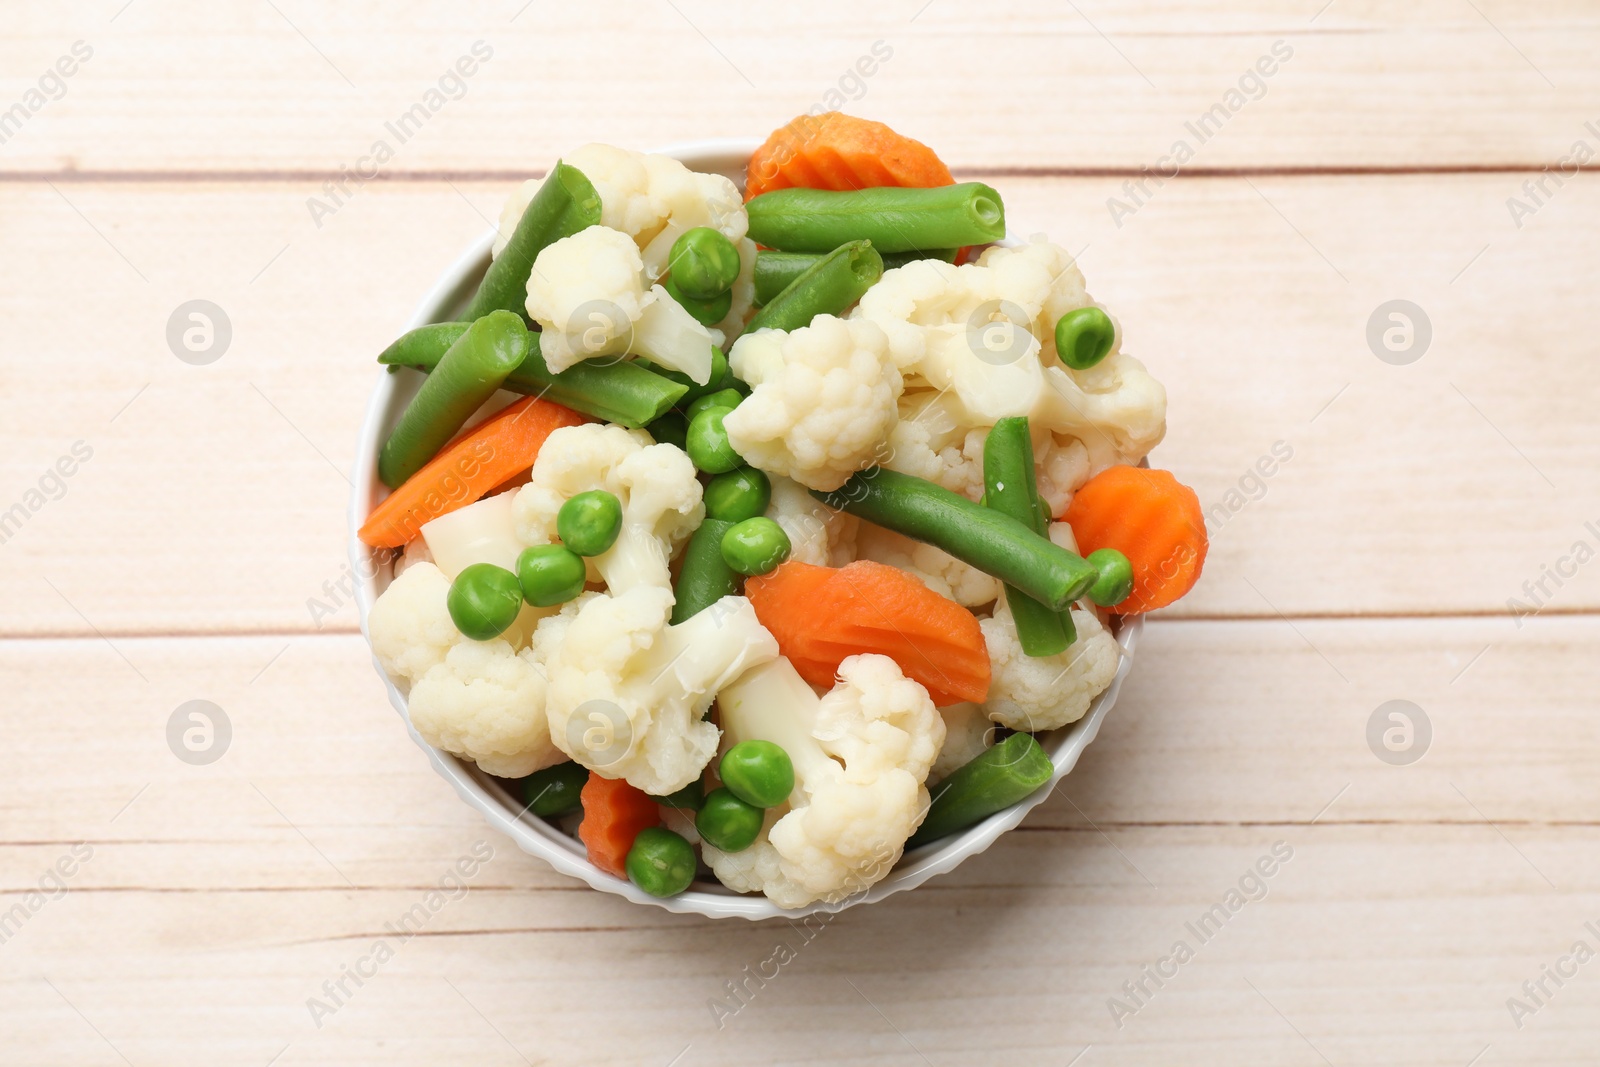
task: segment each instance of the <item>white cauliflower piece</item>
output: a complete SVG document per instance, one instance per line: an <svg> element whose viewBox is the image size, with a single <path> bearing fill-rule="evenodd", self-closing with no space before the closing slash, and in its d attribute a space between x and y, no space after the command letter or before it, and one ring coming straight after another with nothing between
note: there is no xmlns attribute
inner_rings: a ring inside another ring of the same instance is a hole
<svg viewBox="0 0 1600 1067"><path fill-rule="evenodd" d="M788 811L772 822L750 849L730 854L703 844L704 858L725 885L743 891L761 891L783 908L798 908L819 900L833 903L869 888L889 872L927 811L928 795L924 782L945 738L945 724L925 690L885 656L867 654L848 657L840 666L838 684L820 700L783 656L750 671L720 693L718 704L728 746L750 738L772 741L785 749L795 767L796 785Z"/></svg>
<svg viewBox="0 0 1600 1067"><path fill-rule="evenodd" d="M665 273L671 245L684 231L701 225L717 229L737 244L745 235L749 224L740 193L732 181L723 176L693 172L672 157L637 152L591 142L564 157L563 162L581 171L594 187L601 200L601 224L629 235L643 254L651 282ZM524 182L504 206L493 252L497 257L542 183L542 178Z"/></svg>
<svg viewBox="0 0 1600 1067"><path fill-rule="evenodd" d="M1035 461L1038 492L1052 516L1062 514L1069 505L1073 495L1092 476L1089 453L1083 443L1075 438L1062 436L1046 431L1043 447L1035 441Z"/></svg>
<svg viewBox="0 0 1600 1067"><path fill-rule="evenodd" d="M840 567L854 560L857 532L861 524L855 516L827 507L800 484L779 475L769 475L772 493L766 516L777 522L791 541L790 559L819 566Z"/></svg>
<svg viewBox="0 0 1600 1067"><path fill-rule="evenodd" d="M991 603L1001 594L1002 585L997 579L954 558L940 549L867 522L862 522L856 540L857 558L872 560L901 569L920 579L932 590L967 607L975 607Z"/></svg>
<svg viewBox="0 0 1600 1067"><path fill-rule="evenodd" d="M413 684L407 703L412 725L428 744L473 761L486 773L505 778L519 778L561 761L564 757L551 741L544 710L546 682L537 653L531 648L518 652L505 640L495 639L485 642L465 641L451 648L443 662L429 670Z"/></svg>
<svg viewBox="0 0 1600 1067"><path fill-rule="evenodd" d="M725 418L724 425L733 448L750 463L762 469L787 476L812 489L835 490L855 472L873 464L898 417L896 403L902 389L901 375L888 355L884 333L870 323L819 315L806 327L790 332L763 329L739 338L728 357L734 374L754 388L751 394Z"/></svg>
<svg viewBox="0 0 1600 1067"><path fill-rule="evenodd" d="M946 726L946 738L930 770L929 781L936 782L942 780L975 758L994 744L995 725L988 717L984 707L967 701L939 708Z"/></svg>
<svg viewBox="0 0 1600 1067"><path fill-rule="evenodd" d="M447 601L450 581L432 561L419 561L411 564L395 578L374 603L368 618L368 634L373 651L380 664L391 677L413 682L444 661L450 649L467 640L456 627L448 612Z"/></svg>
<svg viewBox="0 0 1600 1067"><path fill-rule="evenodd" d="M1078 634L1074 643L1055 656L1031 657L1023 654L1009 608L1002 598L993 617L980 622L991 663L992 678L985 708L990 719L1013 729L1032 732L1054 729L1082 718L1093 699L1109 686L1119 668L1120 648L1093 611L1075 607L1070 612Z"/></svg>
<svg viewBox="0 0 1600 1067"><path fill-rule="evenodd" d="M1087 449L1091 476L1111 466L1121 464L1136 464L1161 441L1165 433L1166 394L1163 386L1134 358L1115 351L1089 370L1073 370L1060 365L1044 369L1045 385L1031 418L1056 433L1079 439Z"/></svg>
<svg viewBox="0 0 1600 1067"><path fill-rule="evenodd" d="M704 519L702 492L693 464L681 449L666 443L655 444L647 432L608 424L592 423L555 430L543 444L533 466L529 483L519 490L513 505L517 536L527 546L557 541L556 521L561 506L569 497L598 488L616 495L623 508L622 528L613 547L591 560L613 595L643 585L670 590L669 560Z"/></svg>
<svg viewBox="0 0 1600 1067"><path fill-rule="evenodd" d="M528 280L526 306L528 314L541 327L540 351L551 371L562 371L582 360L623 354L633 340L633 324L640 318L647 303L656 299L646 284L640 252L626 233L598 225L553 242L538 253Z"/></svg>
<svg viewBox="0 0 1600 1067"><path fill-rule="evenodd" d="M730 595L678 625L667 624L674 603L671 589L645 585L619 595L594 595L572 616L547 666L549 683L545 710L553 743L579 762L606 777L621 778L651 795L666 795L697 779L717 749L719 730L703 716L717 692L746 670L777 657L777 645L745 598Z"/></svg>

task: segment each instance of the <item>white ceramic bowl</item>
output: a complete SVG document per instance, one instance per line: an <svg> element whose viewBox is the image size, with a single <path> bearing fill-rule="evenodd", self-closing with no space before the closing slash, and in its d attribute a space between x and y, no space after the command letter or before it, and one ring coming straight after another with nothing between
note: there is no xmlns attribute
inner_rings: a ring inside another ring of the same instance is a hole
<svg viewBox="0 0 1600 1067"><path fill-rule="evenodd" d="M1051 784L964 832L906 853L898 865L875 885L837 905L817 904L798 911L783 910L762 896L734 894L713 880L697 882L684 894L663 899L646 894L630 882L598 870L587 860L581 843L539 818L525 812L496 779L481 772L471 763L429 746L410 726L405 697L374 660L393 705L434 766L464 800L526 852L547 861L559 872L582 879L595 889L623 896L634 902L716 918L739 917L752 920L803 915L877 900L915 887L983 851L1049 795L1097 733L1129 670L1143 621L1135 616L1114 630L1123 654L1116 678L1080 721L1039 737L1056 768ZM362 578L358 595L364 636L372 604L392 577L390 566L354 535L385 491L376 474L377 452L424 376L411 370L393 374L381 372L361 426L350 507L349 552L354 573ZM476 241L443 275L422 301L407 329L452 318L465 304L487 266L493 231ZM721 140L671 146L660 150L698 171L721 173L742 184L744 164L757 146L757 141Z"/></svg>

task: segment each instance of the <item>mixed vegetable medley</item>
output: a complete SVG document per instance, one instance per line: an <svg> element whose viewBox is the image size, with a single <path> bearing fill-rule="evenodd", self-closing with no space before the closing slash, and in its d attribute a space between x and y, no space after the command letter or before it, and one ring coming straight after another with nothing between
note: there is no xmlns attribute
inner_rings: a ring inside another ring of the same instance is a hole
<svg viewBox="0 0 1600 1067"><path fill-rule="evenodd" d="M1161 608L1190 590L1208 547L1198 499L1168 473L1139 465L1165 433L1165 390L1122 347L1118 323L1090 297L1071 254L1041 236L1007 247L1001 194L981 182L957 183L932 150L879 124L829 112L782 127L750 158L745 189L667 157L587 144L510 197L488 271L458 320L413 329L379 356L396 373L427 375L382 446L377 474L390 490L358 532L367 545L396 552L395 576L370 611L369 635L380 664L407 693L411 724L426 741L508 781L531 813L577 833L595 866L661 897L682 892L706 869L726 886L792 908L845 899L882 879L906 849L953 834L1024 798L1051 778L1051 762L1034 735L1079 720L1119 668L1111 617Z"/></svg>

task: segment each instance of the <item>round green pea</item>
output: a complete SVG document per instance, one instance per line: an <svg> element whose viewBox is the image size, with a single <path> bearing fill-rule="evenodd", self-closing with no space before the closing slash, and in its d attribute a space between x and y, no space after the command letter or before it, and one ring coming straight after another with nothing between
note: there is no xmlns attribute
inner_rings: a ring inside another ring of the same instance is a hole
<svg viewBox="0 0 1600 1067"><path fill-rule="evenodd" d="M1090 306L1070 311L1058 320L1055 330L1056 352L1065 365L1075 369L1087 369L1096 365L1109 353L1115 337L1115 328L1109 316L1100 307Z"/></svg>
<svg viewBox="0 0 1600 1067"><path fill-rule="evenodd" d="M1097 577L1089 591L1089 597L1096 604L1103 607L1111 607L1120 603L1131 594L1134 578L1131 562L1125 554L1115 548L1103 548L1091 552L1085 559L1097 571Z"/></svg>
<svg viewBox="0 0 1600 1067"><path fill-rule="evenodd" d="M616 540L622 525L622 510L619 498L606 490L591 490L574 495L563 503L557 514L557 533L564 545L580 556L596 556L608 550Z"/></svg>
<svg viewBox="0 0 1600 1067"><path fill-rule="evenodd" d="M580 808L580 793L588 778L588 770L575 762L568 761L539 771L521 781L523 798L527 810L535 815L546 818L559 816Z"/></svg>
<svg viewBox="0 0 1600 1067"><path fill-rule="evenodd" d="M657 443L667 443L683 448L686 443L688 424L686 416L679 411L670 411L646 426L646 430Z"/></svg>
<svg viewBox="0 0 1600 1067"><path fill-rule="evenodd" d="M738 277L741 267L739 252L730 240L718 230L708 227L697 227L687 231L677 238L669 253L670 276L682 293L696 300L710 300L729 291Z"/></svg>
<svg viewBox="0 0 1600 1067"><path fill-rule="evenodd" d="M731 309L732 299L731 289L709 299L697 299L682 292L670 276L662 284L672 298L681 306L699 323L706 326L714 326L726 318Z"/></svg>
<svg viewBox="0 0 1600 1067"><path fill-rule="evenodd" d="M460 632L473 640L486 641L500 635L515 621L522 605L523 595L516 575L501 567L487 563L469 565L456 576L447 595L447 607L452 620Z"/></svg>
<svg viewBox="0 0 1600 1067"><path fill-rule="evenodd" d="M516 577L521 596L534 606L549 607L570 601L583 592L586 579L586 566L583 558L564 545L548 544L528 547L518 556Z"/></svg>
<svg viewBox="0 0 1600 1067"><path fill-rule="evenodd" d="M736 389L730 387L721 389L697 398L685 408L685 414L691 421L703 411L719 408L730 410L738 406L744 396Z"/></svg>
<svg viewBox="0 0 1600 1067"><path fill-rule="evenodd" d="M696 858L693 846L681 835L661 827L648 827L639 832L628 854L625 866L630 880L648 894L659 897L673 896L684 891L692 883L696 869Z"/></svg>
<svg viewBox="0 0 1600 1067"><path fill-rule="evenodd" d="M791 550L791 542L779 524L763 515L740 521L725 533L720 546L724 560L732 570L747 576L761 575L773 570L787 559Z"/></svg>
<svg viewBox="0 0 1600 1067"><path fill-rule="evenodd" d="M764 821L764 810L741 799L725 786L708 793L695 821L695 827L702 839L712 846L724 852L737 852L749 847L759 835Z"/></svg>
<svg viewBox="0 0 1600 1067"><path fill-rule="evenodd" d="M685 449L697 469L713 475L731 471L742 464L742 460L729 441L723 420L729 409L723 408L713 408L702 411L689 422Z"/></svg>
<svg viewBox="0 0 1600 1067"><path fill-rule="evenodd" d="M725 786L735 797L758 808L774 807L786 801L794 789L794 770L790 758L781 746L766 740L747 740L734 745L721 759L718 772Z"/></svg>
<svg viewBox="0 0 1600 1067"><path fill-rule="evenodd" d="M704 802L705 796L701 782L697 779L680 789L670 794L653 798L663 806L692 811L698 811Z"/></svg>
<svg viewBox="0 0 1600 1067"><path fill-rule="evenodd" d="M768 508L771 498L771 483L767 476L756 468L745 466L713 477L705 487L704 501L708 518L726 521L739 522L762 515Z"/></svg>

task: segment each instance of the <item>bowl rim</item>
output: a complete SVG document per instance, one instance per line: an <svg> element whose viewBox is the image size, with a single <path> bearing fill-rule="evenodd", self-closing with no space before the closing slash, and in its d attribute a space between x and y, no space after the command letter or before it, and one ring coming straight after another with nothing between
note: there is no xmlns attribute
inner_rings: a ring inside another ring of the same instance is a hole
<svg viewBox="0 0 1600 1067"><path fill-rule="evenodd" d="M680 914L697 914L711 918L794 919L881 900L895 893L910 890L984 851L1054 792L1098 732L1129 672L1143 627L1142 616L1123 617L1112 631L1121 651L1118 670L1109 687L1094 700L1085 715L1075 722L1039 736L1055 767L1049 783L1021 801L962 832L906 852L888 875L867 889L834 904L818 902L799 909L782 909L764 896L734 893L714 881L698 881L682 894L664 899L648 895L628 880L601 871L587 860L579 842L552 824L521 809L498 782L471 763L429 746L410 723L406 698L373 654L372 663L411 738L427 755L434 770L454 788L459 797L523 850L595 889ZM402 381L417 372L380 370L377 386L370 395L359 432L348 510L348 557L356 578L361 631L370 651L369 616L373 602L387 583L393 567L356 535L383 490L376 471L381 429L397 415ZM405 330L443 320L486 266L495 236L493 227L469 245L439 277L419 303ZM670 144L653 151L674 157L693 169L736 176L760 142L752 139L710 139ZM1011 231L1003 244L1020 243Z"/></svg>

